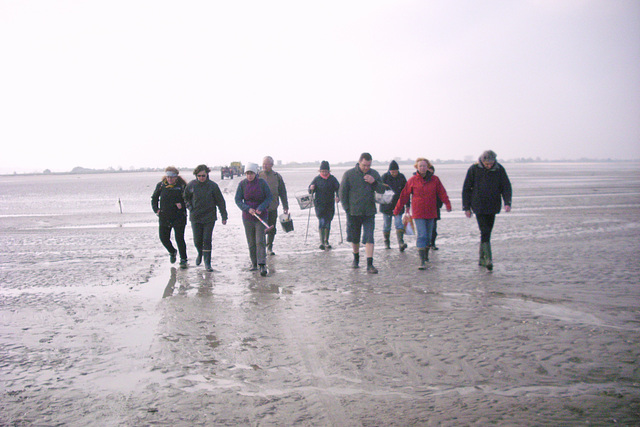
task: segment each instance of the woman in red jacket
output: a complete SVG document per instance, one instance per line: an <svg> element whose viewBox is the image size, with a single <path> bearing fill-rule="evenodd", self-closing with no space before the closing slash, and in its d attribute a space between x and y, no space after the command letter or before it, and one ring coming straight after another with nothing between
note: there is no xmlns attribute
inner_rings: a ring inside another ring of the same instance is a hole
<svg viewBox="0 0 640 427"><path fill-rule="evenodd" d="M414 166L418 170L408 181L401 193L398 201L394 210L394 215L398 215L411 197L411 210L417 233L417 244L420 260L420 264L419 269L424 270L428 259L428 253L432 235L434 222L437 217L437 198L439 197L446 206L447 212L451 212L452 208L446 191L438 177L434 175L430 170L433 166L426 158L418 158Z"/></svg>

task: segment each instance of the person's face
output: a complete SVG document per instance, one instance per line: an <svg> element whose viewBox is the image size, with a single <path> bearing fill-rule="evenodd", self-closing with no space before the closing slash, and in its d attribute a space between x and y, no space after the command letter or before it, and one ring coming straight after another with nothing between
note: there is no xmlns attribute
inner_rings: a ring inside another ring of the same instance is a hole
<svg viewBox="0 0 640 427"><path fill-rule="evenodd" d="M256 175L253 171L247 171L246 173L246 177L248 181L253 181L255 179Z"/></svg>
<svg viewBox="0 0 640 427"><path fill-rule="evenodd" d="M198 181L202 182L206 181L207 177L207 173L205 171L201 171L196 175L198 180Z"/></svg>
<svg viewBox="0 0 640 427"><path fill-rule="evenodd" d="M420 161L417 166L417 169L420 175L425 176L428 170L428 165L426 161Z"/></svg>
<svg viewBox="0 0 640 427"><path fill-rule="evenodd" d="M167 176L167 181L170 185L174 185L175 184L177 180L177 176Z"/></svg>
<svg viewBox="0 0 640 427"><path fill-rule="evenodd" d="M368 161L364 159L361 159L359 162L359 166L361 171L365 174L371 169L371 167L372 161Z"/></svg>
<svg viewBox="0 0 640 427"><path fill-rule="evenodd" d="M330 175L330 171L329 170L321 169L323 170L319 170L320 175L324 178L326 178Z"/></svg>
<svg viewBox="0 0 640 427"><path fill-rule="evenodd" d="M272 171L273 163L268 160L264 160L263 163L263 170L267 171L265 172L270 172Z"/></svg>
<svg viewBox="0 0 640 427"><path fill-rule="evenodd" d="M399 174L399 170L391 170L389 171L392 177L397 177Z"/></svg>
<svg viewBox="0 0 640 427"><path fill-rule="evenodd" d="M482 160L482 163L485 168L490 169L494 166L495 162L494 160Z"/></svg>

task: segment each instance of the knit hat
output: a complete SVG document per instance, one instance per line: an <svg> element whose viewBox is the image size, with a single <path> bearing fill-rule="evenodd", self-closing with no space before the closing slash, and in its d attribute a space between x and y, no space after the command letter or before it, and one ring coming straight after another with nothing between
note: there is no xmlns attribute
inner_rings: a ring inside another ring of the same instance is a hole
<svg viewBox="0 0 640 427"><path fill-rule="evenodd" d="M398 163L394 160L392 160L389 165L389 170L399 170L399 168Z"/></svg>
<svg viewBox="0 0 640 427"><path fill-rule="evenodd" d="M245 170L245 174L247 172L252 172L256 174L258 173L258 165L254 163L247 163Z"/></svg>
<svg viewBox="0 0 640 427"><path fill-rule="evenodd" d="M323 160L320 165L319 171L320 170L330 170L330 166L328 161L324 160Z"/></svg>

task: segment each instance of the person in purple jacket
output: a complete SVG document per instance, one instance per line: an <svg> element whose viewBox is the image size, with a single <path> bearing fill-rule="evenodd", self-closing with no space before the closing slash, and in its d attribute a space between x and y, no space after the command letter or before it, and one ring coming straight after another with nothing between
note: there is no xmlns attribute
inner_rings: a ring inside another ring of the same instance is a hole
<svg viewBox="0 0 640 427"><path fill-rule="evenodd" d="M261 276L266 276L268 272L266 264L266 239L265 234L266 226L262 223L268 221L268 208L272 200L272 194L267 183L262 179L257 177L258 169L258 165L254 163L248 163L245 170L246 178L239 183L236 193L235 198L236 205L242 210L242 217L251 260L251 266L250 271L255 271L259 269Z"/></svg>

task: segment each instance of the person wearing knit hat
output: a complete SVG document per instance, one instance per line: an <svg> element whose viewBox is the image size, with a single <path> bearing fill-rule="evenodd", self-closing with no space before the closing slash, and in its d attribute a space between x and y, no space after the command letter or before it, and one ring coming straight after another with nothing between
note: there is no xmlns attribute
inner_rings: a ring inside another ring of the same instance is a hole
<svg viewBox="0 0 640 427"><path fill-rule="evenodd" d="M165 170L165 175L161 182L158 183L152 195L152 208L159 219L159 237L161 242L170 254L170 261L172 264L176 262L176 256L179 251L180 257L180 268L187 268L187 250L184 237L187 219L187 214L186 205L183 196L184 190L187 184L181 176L180 178L178 169L173 166L168 166ZM175 249L171 241L171 230L173 229L178 250Z"/></svg>
<svg viewBox="0 0 640 427"><path fill-rule="evenodd" d="M497 154L490 149L481 154L477 162L469 168L463 185L462 196L463 209L467 218L471 218L472 214L475 214L481 235L478 264L492 271L493 267L490 238L495 221L495 216L500 212L504 201L505 212L511 212L512 192L512 187L505 168L497 162Z"/></svg>
<svg viewBox="0 0 640 427"><path fill-rule="evenodd" d="M407 244L404 241L404 226L402 220L402 215L404 212L404 206L399 215L393 215L393 210L400 196L400 193L407 182L405 175L399 172L399 164L393 159L389 165L388 171L382 175L382 182L390 188L395 194L390 204L380 204L379 210L383 215L383 233L385 248L390 250L390 240L392 221L396 232L399 248L401 252L407 248ZM410 201L406 206L408 210L410 206Z"/></svg>
<svg viewBox="0 0 640 427"><path fill-rule="evenodd" d="M315 212L319 222L320 249L323 250L332 248L329 242L331 223L335 213L335 204L340 201L338 196L339 188L339 182L330 172L330 166L328 161L324 160L320 163L319 175L315 177L309 186L309 193L313 195L314 201Z"/></svg>

